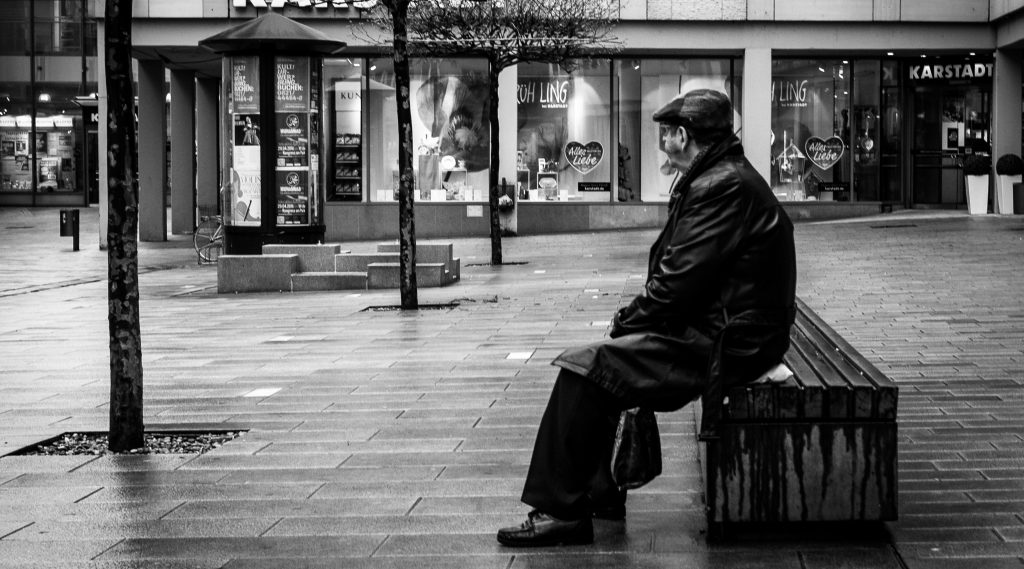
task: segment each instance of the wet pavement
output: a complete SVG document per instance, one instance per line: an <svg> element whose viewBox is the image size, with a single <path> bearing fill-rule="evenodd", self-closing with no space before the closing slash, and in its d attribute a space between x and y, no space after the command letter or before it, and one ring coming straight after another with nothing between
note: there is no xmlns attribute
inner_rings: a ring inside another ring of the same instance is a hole
<svg viewBox="0 0 1024 569"><path fill-rule="evenodd" d="M642 285L647 249L657 233L650 230L505 238L505 267L490 266L488 239L452 239L463 266L461 284L418 291L421 305L457 303L453 308L408 312L367 309L400 303L397 290L217 295L215 266L198 266L187 235L140 245L140 272L146 421L149 432L173 429L246 430L244 435L205 455L83 456L3 456L0 460L0 567L399 567L496 569L622 567L653 568L1023 568L1024 556L1024 216L968 216L961 212L905 212L854 221L798 224L799 295L900 386L900 521L858 531L828 527L769 528L720 545L705 541L700 470L692 409L660 415L666 474L629 496L627 522L598 522L592 546L522 550L502 548L494 539L496 527L519 523L528 509L518 501L535 430L556 372L549 361L565 347L602 338L610 315ZM109 375L106 309L106 253L98 249L95 208L82 209L81 252L58 234L58 209L0 209L0 456L63 432L107 429ZM344 243L352 251L372 251L375 243Z"/></svg>

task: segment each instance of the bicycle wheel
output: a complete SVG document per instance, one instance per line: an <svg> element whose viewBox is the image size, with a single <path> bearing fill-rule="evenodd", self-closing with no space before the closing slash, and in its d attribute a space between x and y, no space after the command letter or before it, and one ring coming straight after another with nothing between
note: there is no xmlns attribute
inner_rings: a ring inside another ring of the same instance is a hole
<svg viewBox="0 0 1024 569"><path fill-rule="evenodd" d="M194 234L194 247L197 253L200 264L205 262L209 263L216 262L222 250L222 233L221 225L217 219L206 219L201 222Z"/></svg>

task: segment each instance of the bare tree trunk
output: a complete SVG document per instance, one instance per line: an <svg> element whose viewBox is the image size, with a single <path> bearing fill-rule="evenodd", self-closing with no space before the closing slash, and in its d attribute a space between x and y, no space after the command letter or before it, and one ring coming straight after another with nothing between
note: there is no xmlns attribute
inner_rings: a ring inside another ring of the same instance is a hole
<svg viewBox="0 0 1024 569"><path fill-rule="evenodd" d="M498 89L500 68L489 57L488 81L489 92L490 152L489 177L489 208L491 251L491 265L502 265L502 249L500 219L498 207L499 193L499 157L500 145L498 111L498 104L499 96Z"/></svg>
<svg viewBox="0 0 1024 569"><path fill-rule="evenodd" d="M398 160L400 173L399 199L400 273L400 283L401 306L403 310L418 310L418 298L415 263L414 193L415 181L412 160L413 154L410 82L410 68L408 55L407 17L409 0L395 0L391 8L391 15L393 20L394 44L393 56L396 86L399 138L399 153Z"/></svg>
<svg viewBox="0 0 1024 569"><path fill-rule="evenodd" d="M143 380L137 257L138 236L137 135L131 61L132 0L106 0L105 19L106 88L109 108L107 119L108 136L109 206L107 239L108 253L108 311L111 379L108 447L113 451L141 448L144 444L143 403Z"/></svg>

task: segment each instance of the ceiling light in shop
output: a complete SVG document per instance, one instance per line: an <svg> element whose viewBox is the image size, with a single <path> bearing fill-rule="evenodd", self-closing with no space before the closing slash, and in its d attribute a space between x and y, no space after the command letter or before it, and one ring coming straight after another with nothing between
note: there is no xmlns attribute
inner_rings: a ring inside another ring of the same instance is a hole
<svg viewBox="0 0 1024 569"><path fill-rule="evenodd" d="M887 56L894 56L894 52L889 51L888 53L887 51Z"/></svg>
<svg viewBox="0 0 1024 569"><path fill-rule="evenodd" d="M39 102L50 102L51 98L50 94L49 94L45 92L39 94L38 98Z"/></svg>

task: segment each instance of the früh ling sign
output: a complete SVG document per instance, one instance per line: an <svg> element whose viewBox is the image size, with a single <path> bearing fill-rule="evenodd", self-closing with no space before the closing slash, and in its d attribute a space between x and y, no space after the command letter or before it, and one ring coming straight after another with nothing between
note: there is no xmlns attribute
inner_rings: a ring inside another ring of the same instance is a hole
<svg viewBox="0 0 1024 569"><path fill-rule="evenodd" d="M378 0L232 0L232 7L237 9L254 8L268 8L281 9L287 6L301 8L334 8L343 10L353 8L365 10L373 8L378 4Z"/></svg>

